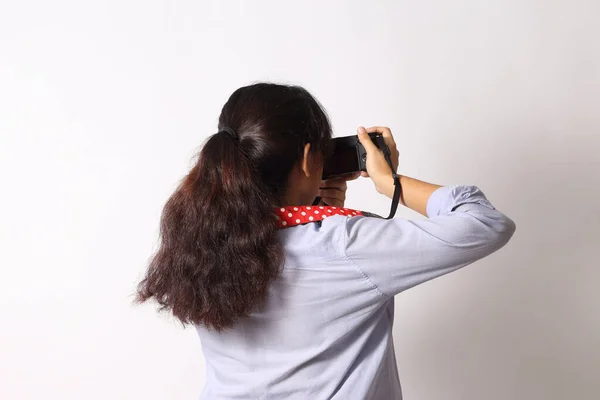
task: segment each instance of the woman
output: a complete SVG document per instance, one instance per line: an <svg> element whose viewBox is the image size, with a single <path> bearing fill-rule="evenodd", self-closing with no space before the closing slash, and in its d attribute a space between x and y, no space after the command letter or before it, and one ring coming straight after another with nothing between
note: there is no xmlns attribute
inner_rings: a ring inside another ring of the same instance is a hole
<svg viewBox="0 0 600 400"><path fill-rule="evenodd" d="M361 212L342 208L346 187L345 180L321 181L324 158L328 157L331 128L325 112L307 91L299 87L262 83L236 89L225 105L219 119L219 131L204 144L196 164L165 205L161 226L161 243L138 290L138 301L155 300L182 322L197 327L208 369L203 399L401 399L401 393L392 338L394 294L455 270L488 255L505 245L515 231L515 224L492 206L481 191L473 186L444 187L401 176L402 204L430 218L422 220L384 219L364 216ZM359 139L367 151L367 171L378 192L391 198L394 188L392 173L382 153L372 144L366 131L380 132L391 149L396 169L398 154L391 132L386 128L358 129ZM325 205L310 207L317 196L323 197Z"/></svg>

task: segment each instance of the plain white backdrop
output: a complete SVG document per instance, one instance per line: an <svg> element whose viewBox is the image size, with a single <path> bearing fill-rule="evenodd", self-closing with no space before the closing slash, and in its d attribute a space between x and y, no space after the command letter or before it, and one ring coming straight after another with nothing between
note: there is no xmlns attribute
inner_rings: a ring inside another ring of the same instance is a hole
<svg viewBox="0 0 600 400"><path fill-rule="evenodd" d="M505 249L467 268L398 295L394 336L401 379L407 400L565 400L594 400L600 398L600 263L597 252L600 245L600 4L597 0L319 1L207 1L127 0L81 1L1 0L0 9L0 399L104 400L109 399L194 399L200 394L205 378L201 346L193 329L185 329L166 316L158 316L152 306L132 307L131 296L157 241L158 223L162 205L186 171L203 140L216 131L217 116L228 95L239 86L261 80L301 84L327 107L337 136L354 134L357 125L390 125L400 146L400 172L433 182L479 184L496 206L517 221L517 233ZM348 206L386 214L390 201L376 194L369 180L350 183ZM401 217L417 217L403 209Z"/></svg>

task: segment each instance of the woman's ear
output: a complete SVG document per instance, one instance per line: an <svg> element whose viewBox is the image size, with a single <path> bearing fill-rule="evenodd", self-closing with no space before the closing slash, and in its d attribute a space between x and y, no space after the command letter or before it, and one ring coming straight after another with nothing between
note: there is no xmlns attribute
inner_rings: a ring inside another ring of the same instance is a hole
<svg viewBox="0 0 600 400"><path fill-rule="evenodd" d="M304 152L303 159L301 165L302 170L304 173L306 177L310 177L312 173L311 167L311 163L315 161L311 159L310 147L311 147L310 143L307 143L304 147Z"/></svg>

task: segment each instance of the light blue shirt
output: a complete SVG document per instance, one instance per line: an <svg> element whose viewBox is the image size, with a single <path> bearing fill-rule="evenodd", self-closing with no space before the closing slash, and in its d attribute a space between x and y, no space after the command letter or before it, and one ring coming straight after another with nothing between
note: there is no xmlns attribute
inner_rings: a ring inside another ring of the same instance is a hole
<svg viewBox="0 0 600 400"><path fill-rule="evenodd" d="M394 295L414 286L463 267L494 252L506 244L515 231L515 223L494 208L478 188L471 186L441 187L432 194L427 205L428 219L416 220L334 216L320 222L287 228L280 231L280 237L285 245L285 262L279 277L271 284L266 302L248 318L241 321L232 328L220 333L197 327L206 361L206 383L201 399L353 399L402 399L393 343Z"/></svg>

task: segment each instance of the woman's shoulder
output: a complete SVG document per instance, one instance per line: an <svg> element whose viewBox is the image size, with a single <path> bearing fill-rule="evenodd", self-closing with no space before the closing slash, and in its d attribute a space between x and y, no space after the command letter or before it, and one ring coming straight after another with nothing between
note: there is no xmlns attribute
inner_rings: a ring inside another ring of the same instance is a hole
<svg viewBox="0 0 600 400"><path fill-rule="evenodd" d="M360 220L385 221L382 217L373 213L347 208L339 208L323 206L310 206L306 207L283 207L278 210L278 218L279 234L283 242L287 258L296 262L312 262L329 258L341 257L345 258L346 248L348 240L349 228Z"/></svg>

